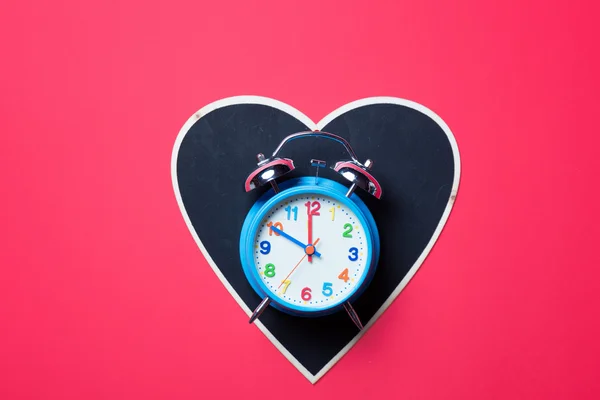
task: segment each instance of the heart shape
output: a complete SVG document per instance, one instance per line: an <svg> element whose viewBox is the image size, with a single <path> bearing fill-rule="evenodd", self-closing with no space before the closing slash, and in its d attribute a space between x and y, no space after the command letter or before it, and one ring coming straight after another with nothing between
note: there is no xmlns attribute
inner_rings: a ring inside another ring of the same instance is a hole
<svg viewBox="0 0 600 400"><path fill-rule="evenodd" d="M198 246L218 277L249 317L261 300L245 278L239 259L238 246L241 228L247 212L266 188L246 193L244 189L245 178L256 168L256 153L271 154L283 138L292 133L308 130L320 130L334 133L348 140L362 162L368 157L376 162L370 171L382 185L383 197L379 200L363 192L356 192L371 210L380 230L381 252L379 265L373 281L353 306L366 328L359 332L344 312L317 318L298 318L268 308L254 324L310 382L315 383L351 348L397 297L422 264L438 238L449 216L457 194L460 175L460 161L457 143L451 131L441 118L424 106L408 100L391 97L375 97L358 100L342 106L317 123L289 105L273 99L256 96L237 96L220 100L207 105L194 114L183 126L175 142L172 157L172 178L176 198L185 221ZM335 143L330 143L314 138L289 145L281 156L294 159L297 168L283 180L315 174L309 163L311 158L326 160L328 166L349 156ZM347 184L336 172L325 168L319 175ZM240 328L248 326L248 320L240 318Z"/></svg>

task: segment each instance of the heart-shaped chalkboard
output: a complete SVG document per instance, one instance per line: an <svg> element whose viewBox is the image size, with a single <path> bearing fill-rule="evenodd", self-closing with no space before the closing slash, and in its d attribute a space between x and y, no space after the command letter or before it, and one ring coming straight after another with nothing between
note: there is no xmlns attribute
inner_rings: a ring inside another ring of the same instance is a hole
<svg viewBox="0 0 600 400"><path fill-rule="evenodd" d="M272 99L254 96L238 96L217 101L202 108L184 124L175 142L172 159L172 178L176 197L185 221L204 256L226 288L249 316L261 301L247 281L241 266L238 248L242 224L249 209L268 186L245 193L244 186L246 178L256 167L256 153L271 154L284 137L295 132L317 129L337 134L348 140L362 163L368 158L374 161L371 172L382 186L383 196L379 200L360 190L355 191L370 209L378 226L381 242L381 255L377 271L370 285L353 306L365 326L360 332L345 312L317 318L299 318L268 308L255 323L279 350L313 383L323 376L356 342L396 298L423 262L441 233L456 198L460 174L459 152L454 136L440 117L422 105L398 98L377 97L358 100L337 109L317 124L293 107ZM280 156L293 159L296 167L285 179L315 175L309 161L314 158L327 161L328 166L349 158L342 146L319 138L308 138L288 144ZM320 175L347 185L347 181L330 169L320 169ZM246 318L239 318L240 329L256 329Z"/></svg>

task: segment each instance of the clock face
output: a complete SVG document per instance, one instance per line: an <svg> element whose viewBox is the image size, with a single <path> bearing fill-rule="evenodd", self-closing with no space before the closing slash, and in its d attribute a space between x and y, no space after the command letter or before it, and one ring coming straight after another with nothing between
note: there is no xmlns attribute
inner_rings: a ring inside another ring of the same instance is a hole
<svg viewBox="0 0 600 400"><path fill-rule="evenodd" d="M326 195L318 194L302 194L285 198L271 207L260 221L253 238L253 266L270 297L289 308L310 311L316 311L333 307L347 300L361 284L368 273L371 256L371 236L361 217L354 212L349 200L342 202Z"/></svg>

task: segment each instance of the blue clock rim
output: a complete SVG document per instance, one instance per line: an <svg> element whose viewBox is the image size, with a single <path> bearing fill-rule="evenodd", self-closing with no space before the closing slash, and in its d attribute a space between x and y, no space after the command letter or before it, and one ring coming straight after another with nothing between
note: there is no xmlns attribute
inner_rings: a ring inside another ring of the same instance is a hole
<svg viewBox="0 0 600 400"><path fill-rule="evenodd" d="M272 299L271 306L279 310L293 315L308 316L326 315L336 312L343 307L344 302L353 301L362 294L372 279L379 260L379 236L377 226L369 209L356 194L346 197L347 188L341 184L326 178L319 178L316 185L314 177L301 177L288 180L280 184L281 191L277 194L271 189L257 200L249 211L243 225L240 240L240 253L243 271L252 287L259 296L264 297L268 296ZM301 305L297 306L286 302L280 301L264 283L253 266L254 248L254 237L262 219L274 206L287 198L304 194L330 196L354 212L362 225L365 232L365 239L368 251L368 255L365 265L366 271L350 293L328 307L315 309Z"/></svg>

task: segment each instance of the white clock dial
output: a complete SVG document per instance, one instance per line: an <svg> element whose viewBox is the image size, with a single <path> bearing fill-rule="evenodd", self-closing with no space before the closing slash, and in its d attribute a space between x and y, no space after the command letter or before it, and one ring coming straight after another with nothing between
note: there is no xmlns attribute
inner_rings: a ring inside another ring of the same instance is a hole
<svg viewBox="0 0 600 400"><path fill-rule="evenodd" d="M253 261L260 278L270 293L269 296L292 308L300 307L318 310L328 308L345 301L356 290L368 271L369 254L368 235L356 214L344 204L337 201L333 198L319 194L309 195L304 194L290 197L274 205L266 214L260 223L254 239ZM312 243L316 252L310 262L305 246L309 244L309 212L312 213ZM281 231L280 235L269 227L272 226Z"/></svg>

